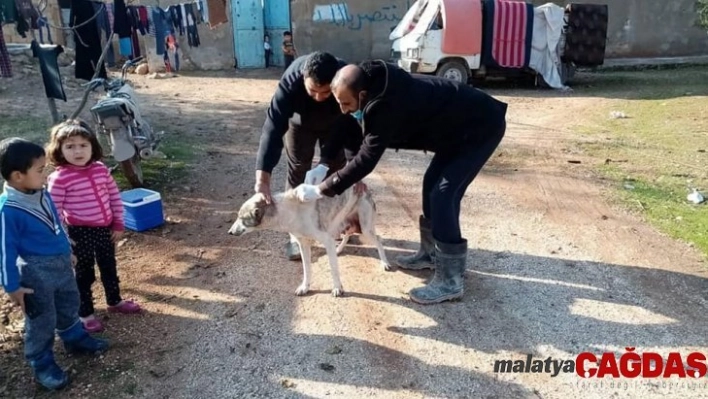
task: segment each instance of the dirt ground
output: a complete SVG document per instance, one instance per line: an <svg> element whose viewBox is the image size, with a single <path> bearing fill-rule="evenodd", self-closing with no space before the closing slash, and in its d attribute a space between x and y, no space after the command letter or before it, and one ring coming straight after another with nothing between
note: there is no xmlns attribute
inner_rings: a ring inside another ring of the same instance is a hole
<svg viewBox="0 0 708 399"><path fill-rule="evenodd" d="M584 380L574 374L494 373L494 360L569 359L584 351L624 353L627 346L639 352L707 352L706 265L703 257L687 245L669 239L606 200L607 185L590 170L601 161L577 152L572 144L584 138L573 130L584 110L611 99L584 95L581 88L569 94L531 89L501 88L490 92L510 104L507 135L497 153L464 197L461 224L470 246L464 300L435 306L419 306L407 300L407 291L424 283L431 273L380 270L374 248L352 245L340 258L345 297L332 298L328 266L322 248L315 251L313 292L303 298L293 295L302 275L300 264L283 259L284 234L267 232L236 238L226 234L240 204L252 194L255 154L266 107L277 85L278 70L242 73L233 71L185 74L168 80L131 75L141 99L145 116L174 139L197 144L187 177L163 191L167 225L147 233L130 234L119 250L119 269L124 295L141 303L147 311L139 316L107 316L99 287L94 295L113 348L101 358L70 358L57 346L58 361L71 369L72 385L60 394L46 394L34 383L21 355L16 312L3 322L0 364L0 397L288 398L433 398L706 397L706 379L672 386L663 380ZM390 151L367 181L377 202L379 231L390 258L416 248L422 176L431 155ZM31 73L0 83L3 115L45 115L41 85L27 86L25 78L38 77ZM77 98L77 84L68 78L69 97ZM284 183L284 165L281 161L274 181Z"/></svg>

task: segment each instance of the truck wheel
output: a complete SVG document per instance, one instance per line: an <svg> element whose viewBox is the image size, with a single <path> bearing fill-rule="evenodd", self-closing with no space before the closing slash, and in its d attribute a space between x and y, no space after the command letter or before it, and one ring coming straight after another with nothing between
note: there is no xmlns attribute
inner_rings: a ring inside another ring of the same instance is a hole
<svg viewBox="0 0 708 399"><path fill-rule="evenodd" d="M465 65L459 62L451 61L447 62L440 67L436 73L437 77L441 77L458 82L467 83L469 75L468 71Z"/></svg>

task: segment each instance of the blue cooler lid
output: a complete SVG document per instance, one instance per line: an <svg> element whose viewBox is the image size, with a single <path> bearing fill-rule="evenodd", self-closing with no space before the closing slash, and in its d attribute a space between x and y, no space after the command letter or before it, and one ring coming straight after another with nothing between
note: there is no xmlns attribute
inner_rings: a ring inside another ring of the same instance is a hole
<svg viewBox="0 0 708 399"><path fill-rule="evenodd" d="M160 193L150 190L142 188L138 188L120 192L121 199L124 204L129 206L132 205L134 206L141 203L152 202L160 199Z"/></svg>

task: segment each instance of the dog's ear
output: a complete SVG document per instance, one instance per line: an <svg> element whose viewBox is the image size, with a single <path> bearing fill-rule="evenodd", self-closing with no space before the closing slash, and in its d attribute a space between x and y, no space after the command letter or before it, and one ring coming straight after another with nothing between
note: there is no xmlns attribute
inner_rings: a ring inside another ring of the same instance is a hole
<svg viewBox="0 0 708 399"><path fill-rule="evenodd" d="M258 222L256 223L260 224L265 213L265 208L260 206L259 206L255 208L254 213L254 219ZM265 202L262 204L265 205Z"/></svg>

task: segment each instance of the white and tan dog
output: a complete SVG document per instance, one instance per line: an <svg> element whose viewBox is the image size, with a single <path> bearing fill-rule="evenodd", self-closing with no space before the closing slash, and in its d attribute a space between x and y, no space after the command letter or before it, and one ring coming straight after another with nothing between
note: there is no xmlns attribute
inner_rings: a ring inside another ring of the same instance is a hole
<svg viewBox="0 0 708 399"><path fill-rule="evenodd" d="M300 247L303 267L303 281L296 291L296 295L304 295L309 291L311 280L311 248L315 240L323 245L328 256L333 284L332 295L336 297L343 294L337 255L342 251L352 233L360 231L364 242L376 245L381 265L387 271L391 269L380 240L375 231L375 204L369 192L359 195L351 188L338 196L323 198L313 202L305 203L298 201L293 190L273 195L271 204L267 204L263 194L256 194L244 203L239 210L237 219L227 233L237 236L256 230L271 230L289 233L295 237ZM341 242L337 247L335 237L339 237L342 232L346 232Z"/></svg>

